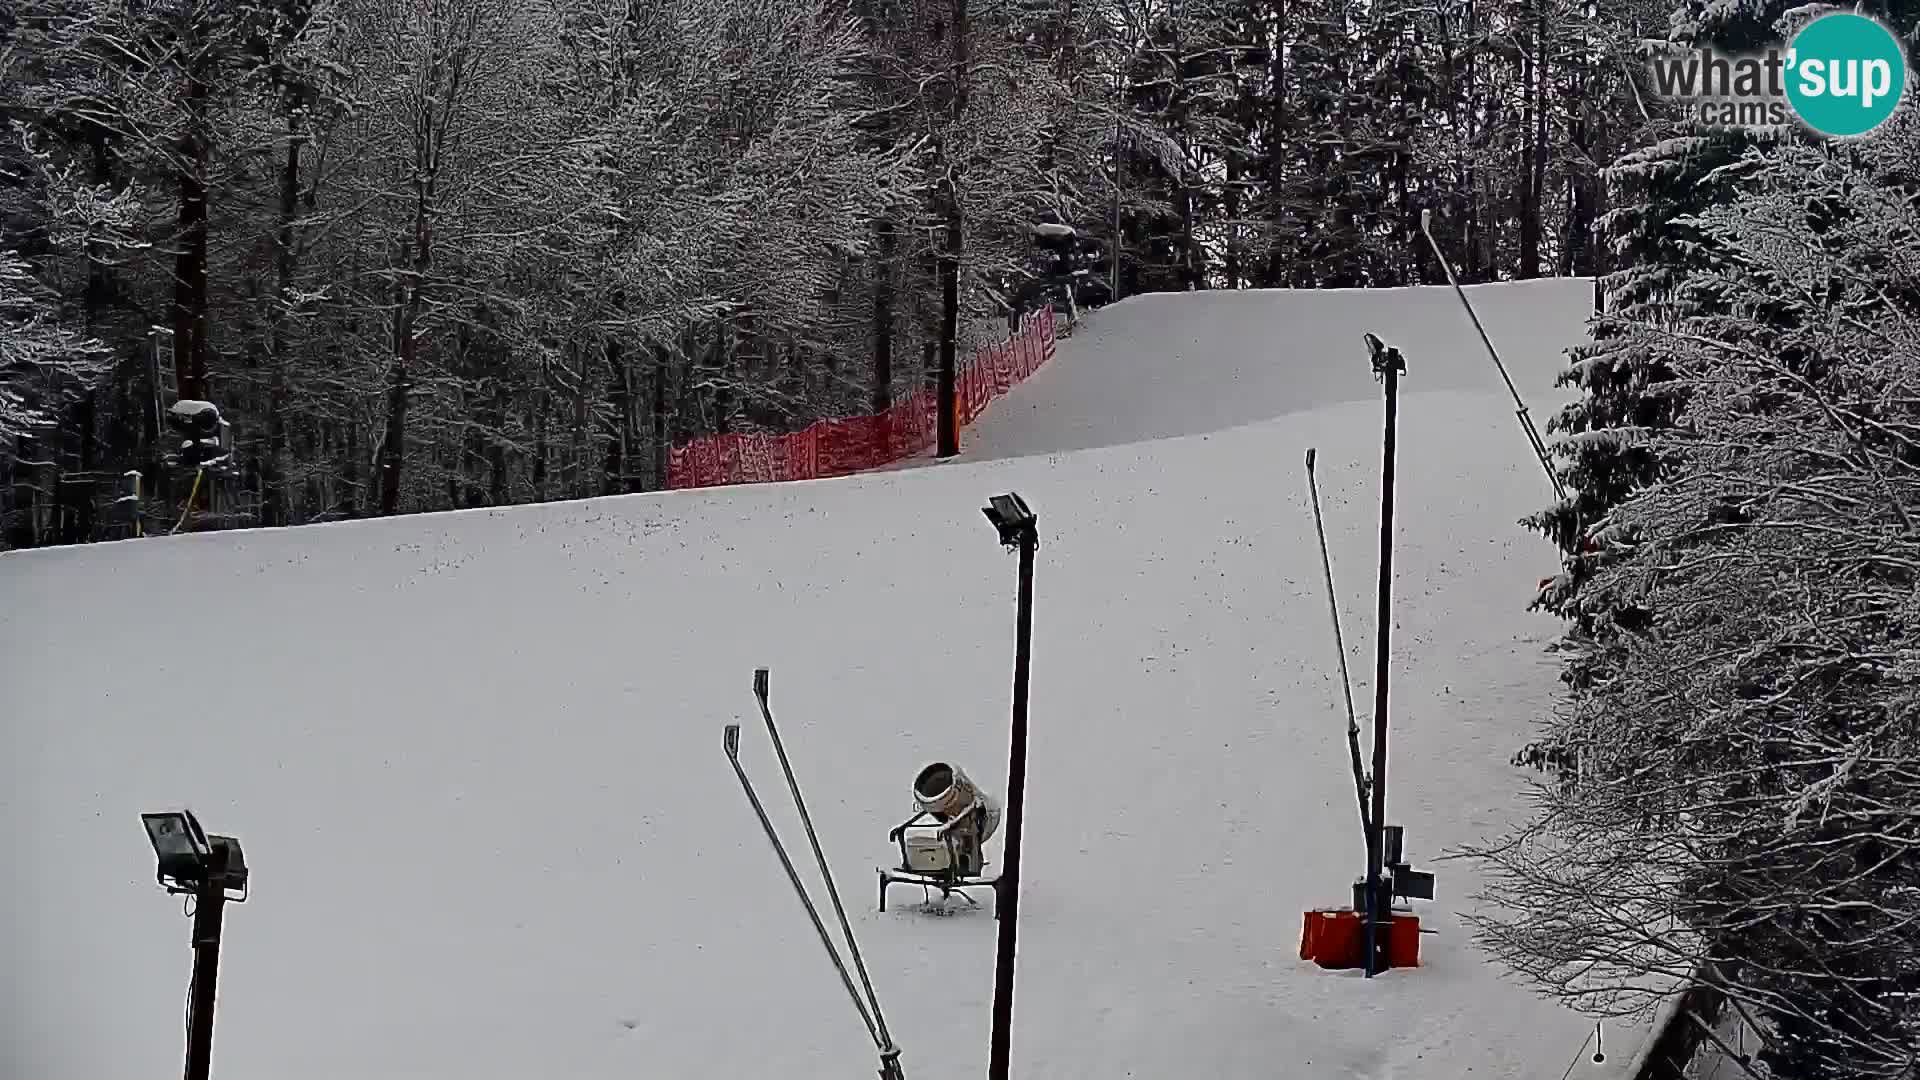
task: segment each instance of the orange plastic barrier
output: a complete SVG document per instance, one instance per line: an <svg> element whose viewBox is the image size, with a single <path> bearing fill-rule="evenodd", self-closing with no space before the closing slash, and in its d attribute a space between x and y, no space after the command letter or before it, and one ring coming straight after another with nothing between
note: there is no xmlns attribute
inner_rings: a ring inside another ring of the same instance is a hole
<svg viewBox="0 0 1920 1080"><path fill-rule="evenodd" d="M819 421L802 431L788 434L734 434L707 436L669 450L668 487L674 489L809 479L846 475L890 464L932 448L936 434L934 394L922 388L895 402L885 413ZM956 429L972 423L989 403L1023 381L1051 359L1055 350L1054 312L1049 306L1022 318L1018 331L1007 341L978 349L956 374Z"/></svg>
<svg viewBox="0 0 1920 1080"><path fill-rule="evenodd" d="M1365 938L1364 926L1359 913L1349 909L1322 909L1305 912L1299 956L1327 969L1350 969L1364 966ZM1420 929L1418 916L1397 912L1393 917L1388 939L1388 961L1391 968L1419 967Z"/></svg>

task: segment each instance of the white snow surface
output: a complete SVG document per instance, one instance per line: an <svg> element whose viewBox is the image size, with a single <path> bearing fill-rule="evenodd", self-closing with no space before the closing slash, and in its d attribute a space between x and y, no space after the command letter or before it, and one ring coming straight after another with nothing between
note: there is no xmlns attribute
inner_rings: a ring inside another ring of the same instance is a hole
<svg viewBox="0 0 1920 1080"><path fill-rule="evenodd" d="M721 726L743 723L742 757L810 883L816 877L750 691L755 666L770 667L773 705L912 1078L957 1080L985 1073L995 927L989 908L934 918L907 887L876 912L874 867L894 857L885 833L912 812L911 778L930 759L958 762L987 790L1004 796L1016 564L978 511L990 494L1017 489L1041 518L1014 1058L1019 1078L1525 1078L1622 1076L1639 1034L1608 1024L1606 1064L1591 1063L1591 1023L1511 983L1472 946L1461 918L1477 885L1470 864L1433 858L1522 814L1525 773L1506 762L1556 693L1552 619L1522 611L1555 556L1514 522L1551 498L1501 383L1451 294L1425 290L1143 296L1095 313L1037 376L982 417L960 462L829 481L691 491L288 529L206 534L0 555L0 855L9 873L0 897L0 1076L25 1080L141 1080L179 1067L190 940L179 902L157 889L139 812L185 805L244 845L255 889L226 915L214 1075L282 1080L839 1078L873 1074L876 1056L724 760ZM1403 349L1410 368L1402 401L1389 806L1415 862L1440 874L1420 967L1366 980L1297 959L1303 909L1343 904L1364 864L1302 454L1315 445L1358 701L1370 703L1381 403L1359 339L1369 329ZM1562 348L1583 338L1591 284L1565 280L1471 290L1537 418L1550 415Z"/></svg>

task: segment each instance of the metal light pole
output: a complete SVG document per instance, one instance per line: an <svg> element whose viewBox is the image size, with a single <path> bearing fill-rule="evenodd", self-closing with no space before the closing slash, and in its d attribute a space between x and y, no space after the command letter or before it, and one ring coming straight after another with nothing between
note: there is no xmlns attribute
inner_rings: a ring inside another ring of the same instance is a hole
<svg viewBox="0 0 1920 1080"><path fill-rule="evenodd" d="M195 892L195 909L192 928L193 965L190 987L189 1031L185 1080L205 1080L209 1076L219 952L226 896L222 887L216 884L203 886Z"/></svg>
<svg viewBox="0 0 1920 1080"><path fill-rule="evenodd" d="M1406 369L1401 353L1370 333L1365 336L1374 373L1383 381L1385 400L1379 576L1377 590L1375 706L1372 775L1372 802L1368 832L1368 859L1365 972L1368 978L1387 967L1386 929L1390 927L1391 899L1383 886L1384 823L1386 819L1388 692L1390 646L1393 528L1398 378Z"/></svg>
<svg viewBox="0 0 1920 1080"><path fill-rule="evenodd" d="M1034 562L1038 544L1037 518L1016 492L993 497L983 512L994 525L1003 545L1017 548L1020 556L1009 773L1005 819L1007 831L1004 868L996 881L995 914L998 932L990 1049L989 1080L1008 1080L1010 1065L1010 1041L1013 1012L1013 986L1016 944L1027 742Z"/></svg>
<svg viewBox="0 0 1920 1080"><path fill-rule="evenodd" d="M184 1080L207 1080L210 1070L219 953L224 910L227 901L244 902L249 878L239 841L231 837L206 835L189 810L141 815L157 857L156 878L169 892L194 896L195 906L192 929L193 963L189 997L189 1019ZM239 890L239 895L229 898L228 890Z"/></svg>

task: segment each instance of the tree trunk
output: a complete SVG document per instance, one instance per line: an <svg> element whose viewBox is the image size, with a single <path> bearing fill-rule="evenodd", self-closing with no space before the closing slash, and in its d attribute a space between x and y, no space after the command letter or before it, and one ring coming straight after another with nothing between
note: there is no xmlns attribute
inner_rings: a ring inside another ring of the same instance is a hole
<svg viewBox="0 0 1920 1080"><path fill-rule="evenodd" d="M279 226L276 236L276 299L270 314L269 348L270 380L267 410L267 450L262 469L262 524L269 526L288 525L286 404L288 392L288 348L285 330L286 308L290 305L296 254L295 225L302 139L299 111L292 111L287 118L287 147L281 171L279 190Z"/></svg>
<svg viewBox="0 0 1920 1080"><path fill-rule="evenodd" d="M893 222L882 217L876 224L878 239L878 258L874 261L875 275L872 320L873 348L873 379L869 405L875 414L883 413L890 407L892 398L894 297L892 275L897 243Z"/></svg>
<svg viewBox="0 0 1920 1080"><path fill-rule="evenodd" d="M667 396L670 354L665 344L655 343L653 347L653 363L651 383L652 441L654 484L656 490L667 489L669 476L668 469L670 451Z"/></svg>
<svg viewBox="0 0 1920 1080"><path fill-rule="evenodd" d="M733 383L734 377L734 349L731 323L724 318L716 321L711 349L711 367L714 385L712 396L714 415L713 430L720 435L732 433L732 420L736 399Z"/></svg>
<svg viewBox="0 0 1920 1080"><path fill-rule="evenodd" d="M1480 202L1478 196L1478 174L1471 157L1467 155L1463 170L1461 198L1462 212L1461 245L1465 264L1460 272L1464 282L1473 283L1482 280L1484 261L1481 256ZM1479 132L1478 66L1477 51L1469 51L1465 59L1466 103L1464 118L1466 133L1465 146L1475 146ZM1478 32L1477 2L1468 0L1464 41L1474 41Z"/></svg>
<svg viewBox="0 0 1920 1080"><path fill-rule="evenodd" d="M936 458L951 458L959 453L957 398L957 351L960 271L965 249L962 210L958 190L958 165L951 160L943 140L937 160L945 170L941 188L945 201L945 249L940 263L941 323L936 428L937 441ZM969 79L967 50L969 31L967 0L952 0L951 53L951 103L950 122L957 128L965 114Z"/></svg>
<svg viewBox="0 0 1920 1080"><path fill-rule="evenodd" d="M940 263L940 283L942 303L937 379L936 458L949 458L958 454L957 365L958 310L958 283L963 244L963 224L957 197L950 190L947 195L945 239L946 252Z"/></svg>
<svg viewBox="0 0 1920 1080"><path fill-rule="evenodd" d="M617 426L610 439L604 461L601 495L612 495L630 491L627 477L629 440L634 428L634 416L631 372L626 360L622 341L616 336L609 336L605 343L605 353L608 370L608 398Z"/></svg>
<svg viewBox="0 0 1920 1080"><path fill-rule="evenodd" d="M579 358L578 370L573 374L575 379L571 438L570 467L571 475L566 486L566 497L583 498L590 494L590 472L588 460L590 442L588 429L591 410L592 350L583 343L575 343L571 348Z"/></svg>
<svg viewBox="0 0 1920 1080"><path fill-rule="evenodd" d="M391 515L398 513L401 486L408 397L413 346L411 339L401 342L400 353L390 369L386 424L380 452L380 514Z"/></svg>
<svg viewBox="0 0 1920 1080"><path fill-rule="evenodd" d="M1569 179L1570 201L1567 238L1560 256L1560 276L1598 275L1596 250L1599 245L1596 233L1597 210L1594 192L1598 179L1592 170L1580 164L1590 158L1593 145L1593 112L1585 103L1591 72L1583 58L1573 77L1573 92L1569 98L1575 103L1569 137L1573 152L1569 156L1572 166Z"/></svg>
<svg viewBox="0 0 1920 1080"><path fill-rule="evenodd" d="M535 392L533 425L535 434L534 456L531 471L534 501L538 503L547 501L548 495L547 486L549 471L549 428L550 396L547 363L543 360L540 365Z"/></svg>
<svg viewBox="0 0 1920 1080"><path fill-rule="evenodd" d="M360 423L355 420L349 422L343 445L343 463L341 467L341 494L336 501L344 504L343 516L349 519L360 518L364 511L363 501L365 488L360 463L362 436Z"/></svg>
<svg viewBox="0 0 1920 1080"><path fill-rule="evenodd" d="M1523 92L1526 96L1523 112L1525 146L1520 223L1520 259L1517 277L1524 279L1538 278L1541 268L1542 210L1545 167L1545 102L1544 87L1547 75L1546 14L1539 0L1534 0L1538 11L1534 21L1535 36L1531 49L1523 59Z"/></svg>
<svg viewBox="0 0 1920 1080"><path fill-rule="evenodd" d="M1286 229L1289 225L1286 156L1290 145L1287 103L1289 96L1285 58L1288 36L1286 0L1275 0L1273 7L1275 15L1269 62L1269 130L1266 166L1271 230L1266 273L1261 285L1271 288L1285 285L1288 281Z"/></svg>
<svg viewBox="0 0 1920 1080"><path fill-rule="evenodd" d="M205 61L197 59L187 68L184 130L177 146L181 159L177 180L179 193L177 250L175 257L173 326L177 391L182 399L204 400L207 396L208 259L206 174L209 152L205 113L207 93Z"/></svg>
<svg viewBox="0 0 1920 1080"><path fill-rule="evenodd" d="M1226 289L1240 289L1242 272L1240 215L1241 197L1240 189L1244 168L1240 152L1231 149L1226 156L1226 184L1224 194L1227 236L1224 267Z"/></svg>
<svg viewBox="0 0 1920 1080"><path fill-rule="evenodd" d="M487 363L492 373L492 395L489 415L493 421L489 428L489 443L487 453L489 473L489 503L495 506L505 505L510 502L509 485L509 467L504 436L504 429L510 403L509 391L499 369L498 359L490 353Z"/></svg>

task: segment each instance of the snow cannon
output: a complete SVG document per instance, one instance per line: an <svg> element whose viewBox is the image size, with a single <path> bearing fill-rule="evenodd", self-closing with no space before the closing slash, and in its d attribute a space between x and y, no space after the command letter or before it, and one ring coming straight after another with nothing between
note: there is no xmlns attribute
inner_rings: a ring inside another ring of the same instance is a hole
<svg viewBox="0 0 1920 1080"><path fill-rule="evenodd" d="M977 907L967 888L994 884L981 876L986 863L982 845L996 833L1003 813L997 801L980 790L959 766L938 760L924 767L914 778L913 791L917 812L889 833L889 839L898 845L900 860L895 869L880 868L880 910L885 911L888 886L894 883L920 884L928 893L937 888L943 901L956 892Z"/></svg>
<svg viewBox="0 0 1920 1080"><path fill-rule="evenodd" d="M231 463L234 443L231 426L214 403L202 400L182 399L175 402L167 414L168 425L184 438L174 459L190 468L216 468Z"/></svg>

